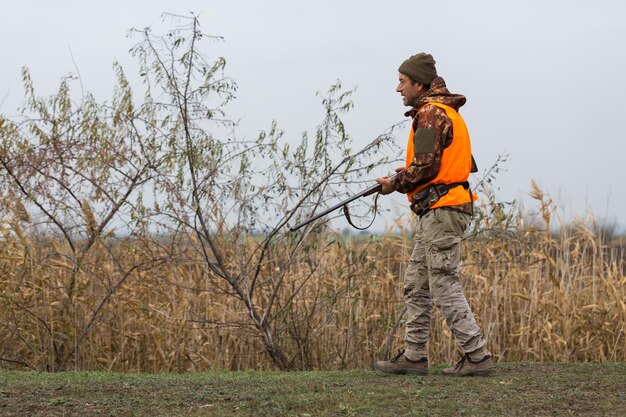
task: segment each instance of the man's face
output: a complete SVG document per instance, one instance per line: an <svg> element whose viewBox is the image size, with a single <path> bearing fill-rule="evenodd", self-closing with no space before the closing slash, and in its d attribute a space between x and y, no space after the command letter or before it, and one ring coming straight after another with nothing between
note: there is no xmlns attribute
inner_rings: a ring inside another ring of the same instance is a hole
<svg viewBox="0 0 626 417"><path fill-rule="evenodd" d="M417 100L423 95L423 87L420 83L414 82L407 76L405 74L399 73L399 83L395 90L403 96L403 104L406 106L413 106L417 104Z"/></svg>

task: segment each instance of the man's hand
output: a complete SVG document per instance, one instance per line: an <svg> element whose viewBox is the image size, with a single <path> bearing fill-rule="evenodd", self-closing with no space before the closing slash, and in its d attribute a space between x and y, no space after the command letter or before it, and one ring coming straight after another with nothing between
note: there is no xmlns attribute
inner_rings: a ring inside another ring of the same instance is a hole
<svg viewBox="0 0 626 417"><path fill-rule="evenodd" d="M385 176L383 177L377 178L376 181L382 185L382 189L380 193L383 195L386 195L391 193L396 190L393 186L391 177L389 176ZM399 167L395 169L395 172L398 173L405 170L405 167Z"/></svg>

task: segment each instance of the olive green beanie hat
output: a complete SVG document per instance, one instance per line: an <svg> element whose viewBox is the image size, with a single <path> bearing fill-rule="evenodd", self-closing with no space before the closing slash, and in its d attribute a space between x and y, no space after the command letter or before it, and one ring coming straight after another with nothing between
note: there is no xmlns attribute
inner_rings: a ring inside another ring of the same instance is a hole
<svg viewBox="0 0 626 417"><path fill-rule="evenodd" d="M435 63L436 63L431 54L423 53L418 53L405 60L400 66L398 70L399 72L408 76L414 81L427 85L430 85L433 79L437 77L437 73Z"/></svg>

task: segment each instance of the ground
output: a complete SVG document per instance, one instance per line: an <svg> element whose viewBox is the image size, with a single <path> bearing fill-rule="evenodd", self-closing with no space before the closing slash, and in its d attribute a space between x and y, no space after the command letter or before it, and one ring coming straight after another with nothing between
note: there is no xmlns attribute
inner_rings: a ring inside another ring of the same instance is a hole
<svg viewBox="0 0 626 417"><path fill-rule="evenodd" d="M427 376L400 376L384 375L366 369L340 372L219 372L172 374L66 372L53 374L30 372L0 371L0 415L5 416L298 416L504 416L626 416L626 363L601 364L499 363L495 376L468 378L443 377L439 366Z"/></svg>

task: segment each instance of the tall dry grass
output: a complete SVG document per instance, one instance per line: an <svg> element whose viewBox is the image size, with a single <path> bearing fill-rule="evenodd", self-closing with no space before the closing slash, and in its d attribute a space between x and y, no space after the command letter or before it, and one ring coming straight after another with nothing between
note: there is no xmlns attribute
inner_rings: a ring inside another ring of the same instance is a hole
<svg viewBox="0 0 626 417"><path fill-rule="evenodd" d="M71 353L67 369L109 369L121 371L183 371L213 369L268 369L273 366L241 303L224 283L207 271L193 244L169 246L166 239L99 241L82 263L71 299L67 295L67 280L73 266L60 239L26 231L14 222L6 222L0 246L0 366L53 370L60 353ZM623 247L594 232L594 220L564 225L555 224L553 204L536 188L541 223L530 225L520 216L497 212L499 205L488 205L490 213L480 216L463 249L462 280L469 301L488 341L488 347L498 360L581 361L626 361L626 261ZM370 366L371 361L403 345L401 277L412 248L410 220L400 221L401 233L344 238L329 232L316 237L318 242L294 261L275 256L267 261L261 278L269 284L278 274L287 273L270 323L296 369L340 369ZM435 308L429 347L431 363L452 362L458 357L452 336ZM264 282L259 283L259 291L263 294Z"/></svg>

